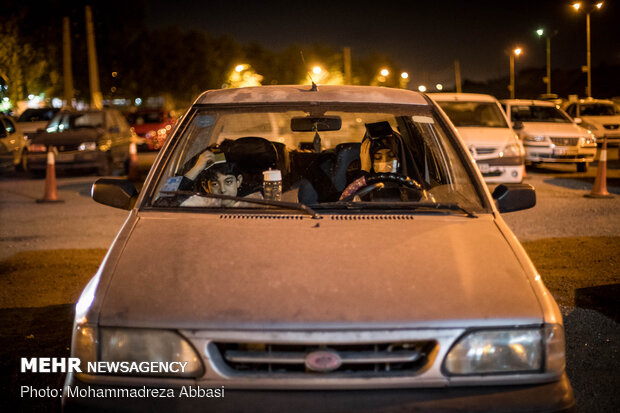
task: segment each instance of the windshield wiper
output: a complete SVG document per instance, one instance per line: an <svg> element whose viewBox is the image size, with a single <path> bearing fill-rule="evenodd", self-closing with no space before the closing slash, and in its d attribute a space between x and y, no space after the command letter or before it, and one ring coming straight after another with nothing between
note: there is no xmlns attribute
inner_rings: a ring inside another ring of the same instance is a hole
<svg viewBox="0 0 620 413"><path fill-rule="evenodd" d="M321 219L322 217L315 211L309 207L303 204L290 202L272 200L268 200L257 198L251 198L207 193L202 193L191 191L161 191L160 194L173 195L187 195L192 196L196 195L201 197L225 200L231 200L262 205L275 206L281 207L287 209L291 209L300 211L312 216L313 219Z"/></svg>
<svg viewBox="0 0 620 413"><path fill-rule="evenodd" d="M418 202L362 202L336 202L324 203L313 205L316 208L326 209L328 208L358 210L365 210L369 209L376 210L382 209L395 210L402 210L424 208L435 210L442 210L461 211L471 218L479 218L476 214L463 207L457 203Z"/></svg>

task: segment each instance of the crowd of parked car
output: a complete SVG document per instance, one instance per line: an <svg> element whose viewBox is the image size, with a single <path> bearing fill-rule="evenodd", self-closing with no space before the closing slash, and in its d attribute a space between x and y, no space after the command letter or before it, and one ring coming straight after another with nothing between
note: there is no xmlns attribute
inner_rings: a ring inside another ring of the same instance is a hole
<svg viewBox="0 0 620 413"><path fill-rule="evenodd" d="M491 95L468 93L428 93L450 119L469 149L487 183L522 182L526 165L546 163L573 163L578 172L586 172L589 163L594 160L597 147L606 139L608 145L620 145L620 107L613 101L593 98L566 101L553 96L544 96L544 100L512 99L499 101ZM47 149L52 146L56 156L55 160L57 169L72 169L93 170L102 175L121 174L127 170L130 143L135 142L139 151L159 151L172 133L181 112L154 108L138 109L123 112L109 108L98 110L68 111L55 108L28 108L17 118L6 115L0 116L0 168L4 171L14 168L38 175L45 173Z"/></svg>

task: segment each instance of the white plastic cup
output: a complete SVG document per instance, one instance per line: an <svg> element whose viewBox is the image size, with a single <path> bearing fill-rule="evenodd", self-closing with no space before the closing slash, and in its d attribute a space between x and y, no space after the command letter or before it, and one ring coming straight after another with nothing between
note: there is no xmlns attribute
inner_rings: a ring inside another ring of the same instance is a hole
<svg viewBox="0 0 620 413"><path fill-rule="evenodd" d="M282 192L282 176L280 170L271 170L263 171L263 182L264 198L268 200L281 200Z"/></svg>

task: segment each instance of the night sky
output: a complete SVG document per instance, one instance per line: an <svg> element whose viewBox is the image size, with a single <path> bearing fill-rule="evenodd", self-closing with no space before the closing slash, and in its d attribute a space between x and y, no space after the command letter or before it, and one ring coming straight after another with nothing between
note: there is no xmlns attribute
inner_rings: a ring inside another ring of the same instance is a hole
<svg viewBox="0 0 620 413"><path fill-rule="evenodd" d="M584 12L576 13L567 0L518 1L450 0L410 1L258 1L211 0L200 2L177 0L177 1L148 1L147 25L152 28L173 25L183 28L202 29L213 35L228 35L245 44L255 42L276 51L291 45L323 44L339 49L345 46L351 47L353 58L375 51L387 54L399 62L412 76L412 85L441 83L454 84L454 59L460 59L462 78L481 81L508 75L509 67L508 51L518 45L523 48L524 54L517 59L517 69L529 67L545 67L545 39L539 39L534 31L541 26L558 32L551 40L552 68L574 69L586 64L586 17ZM591 13L592 63L595 68L599 63L620 64L620 7L617 0L607 0L601 10L596 10Z"/></svg>

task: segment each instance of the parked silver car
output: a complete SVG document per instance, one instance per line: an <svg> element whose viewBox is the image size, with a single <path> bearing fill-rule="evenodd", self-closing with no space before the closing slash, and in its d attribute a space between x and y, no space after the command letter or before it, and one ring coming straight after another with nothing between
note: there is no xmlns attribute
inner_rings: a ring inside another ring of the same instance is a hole
<svg viewBox="0 0 620 413"><path fill-rule="evenodd" d="M268 86L203 92L162 149L139 195L129 180L102 177L92 186L95 201L131 211L99 270L85 288L77 304L71 351L83 369L67 374L63 399L64 410L184 411L199 408L210 411L446 411L543 412L568 411L575 403L565 370L564 328L558 307L525 252L499 213L535 206L535 191L529 184L500 184L491 196L466 147L443 112L427 96L407 90L356 86ZM130 398L130 389L147 396ZM124 363L127 369L108 370Z"/></svg>

